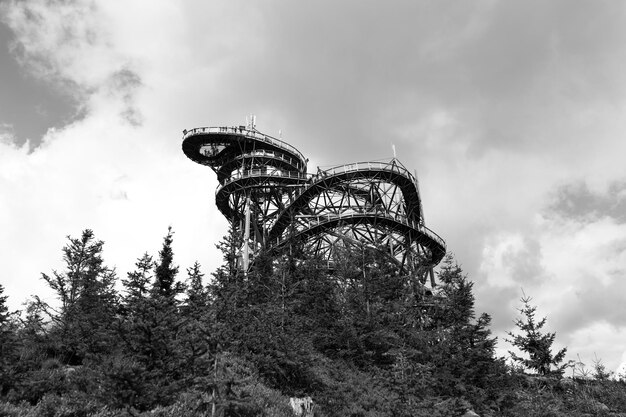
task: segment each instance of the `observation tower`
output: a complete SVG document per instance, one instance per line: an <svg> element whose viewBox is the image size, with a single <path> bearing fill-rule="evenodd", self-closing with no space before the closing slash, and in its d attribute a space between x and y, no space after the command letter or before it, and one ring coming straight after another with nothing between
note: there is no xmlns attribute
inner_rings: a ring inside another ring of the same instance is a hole
<svg viewBox="0 0 626 417"><path fill-rule="evenodd" d="M216 191L216 206L229 222L241 242L239 266L246 272L257 254L263 250L278 253L285 251L296 241L332 267L338 250L347 246L360 245L382 252L398 265L400 273L418 275L423 282L428 272L434 285L432 269L444 257L446 249L444 240L425 226L417 179L395 157L387 162L357 162L318 171L312 174L307 173L307 158L291 144L257 131L252 116L246 126L220 127L202 127L183 131L182 149L186 156L195 162L208 166L216 173L219 185Z"/></svg>

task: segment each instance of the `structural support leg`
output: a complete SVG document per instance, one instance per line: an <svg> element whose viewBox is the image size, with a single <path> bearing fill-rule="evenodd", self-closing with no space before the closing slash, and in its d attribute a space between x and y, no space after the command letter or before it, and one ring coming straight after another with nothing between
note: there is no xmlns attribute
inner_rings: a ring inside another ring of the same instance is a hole
<svg viewBox="0 0 626 417"><path fill-rule="evenodd" d="M243 256L243 265L244 273L247 273L249 267L250 255L249 251L250 251L249 245L250 231L250 208L251 202L250 197L248 194L246 201L245 223Z"/></svg>

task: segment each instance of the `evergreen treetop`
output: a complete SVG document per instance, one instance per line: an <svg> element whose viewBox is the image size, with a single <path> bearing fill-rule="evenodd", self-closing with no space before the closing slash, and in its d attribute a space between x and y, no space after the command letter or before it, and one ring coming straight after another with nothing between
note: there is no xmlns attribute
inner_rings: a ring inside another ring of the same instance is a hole
<svg viewBox="0 0 626 417"><path fill-rule="evenodd" d="M9 317L8 306L6 305L6 301L8 297L8 296L4 295L4 287L1 283L0 286L0 325L2 325L7 322Z"/></svg>
<svg viewBox="0 0 626 417"><path fill-rule="evenodd" d="M542 329L547 321L545 317L537 321L535 315L537 307L530 304L531 298L524 295L521 299L523 306L518 310L521 315L514 322L516 326L521 332L521 334L516 334L512 332L506 332L512 338L505 340L529 356L527 358L520 356L513 352L509 351L513 361L521 365L525 368L535 371L541 375L555 375L560 377L569 365L569 363L562 364L568 348L563 348L555 354L552 353L552 346L555 340L556 333L552 332L543 333Z"/></svg>
<svg viewBox="0 0 626 417"><path fill-rule="evenodd" d="M153 287L153 294L161 296L172 300L181 290L180 286L175 285L175 281L178 270L178 266L173 266L173 251L172 247L173 239L173 232L171 226L170 226L163 242L162 248L159 252L159 260L156 265L155 270L155 281Z"/></svg>
<svg viewBox="0 0 626 417"><path fill-rule="evenodd" d="M126 291L124 299L126 303L145 298L149 293L149 286L152 279L151 271L154 267L154 262L152 257L146 253L135 262L136 270L127 274L127 279L123 279L122 282Z"/></svg>
<svg viewBox="0 0 626 417"><path fill-rule="evenodd" d="M209 297L208 290L204 287L202 279L205 274L202 274L200 264L196 261L192 267L187 269L186 298L182 308L184 314L191 315L196 315L201 314L208 305Z"/></svg>

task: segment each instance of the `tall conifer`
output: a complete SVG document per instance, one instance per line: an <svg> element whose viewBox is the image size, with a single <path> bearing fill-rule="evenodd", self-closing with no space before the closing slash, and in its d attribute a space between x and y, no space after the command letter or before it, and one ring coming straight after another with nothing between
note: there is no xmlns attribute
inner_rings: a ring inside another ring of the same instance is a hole
<svg viewBox="0 0 626 417"><path fill-rule="evenodd" d="M92 230L86 229L79 239L68 237L69 242L63 249L66 268L64 272L53 271L52 275L42 274L42 279L55 291L60 303L59 309L37 298L40 308L47 313L54 323L49 334L56 338L54 342L57 353L64 361L73 364L80 364L87 355L107 352L115 345L113 328L117 307L117 294L114 287L116 279L115 271L105 266L102 256L103 242L96 239Z"/></svg>
<svg viewBox="0 0 626 417"><path fill-rule="evenodd" d="M164 239L162 248L159 252L159 259L155 268L155 280L153 290L155 295L159 295L169 299L173 298L176 294L180 292L181 288L174 283L178 272L178 266L173 266L173 251L172 247L173 239L173 232L171 226L168 228L168 232Z"/></svg>
<svg viewBox="0 0 626 417"><path fill-rule="evenodd" d="M535 315L537 307L530 304L531 298L524 295L521 299L523 305L519 310L521 316L515 320L515 324L522 334L516 334L512 332L506 333L512 338L506 340L519 349L528 356L527 358L520 356L513 352L509 351L513 361L528 369L535 371L541 375L554 375L560 377L569 365L569 363L562 364L568 348L563 348L555 354L552 353L552 346L555 340L556 333L543 333L542 330L547 320L545 317L538 321L536 320Z"/></svg>
<svg viewBox="0 0 626 417"><path fill-rule="evenodd" d="M13 377L14 363L17 359L17 339L15 322L6 303L8 297L4 295L4 288L0 283L0 396L4 395L11 388L13 381Z"/></svg>

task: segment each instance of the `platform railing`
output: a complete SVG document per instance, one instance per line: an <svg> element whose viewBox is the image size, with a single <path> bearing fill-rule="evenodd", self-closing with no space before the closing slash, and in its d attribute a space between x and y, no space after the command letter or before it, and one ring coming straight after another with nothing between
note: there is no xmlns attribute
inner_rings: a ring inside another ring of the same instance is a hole
<svg viewBox="0 0 626 417"><path fill-rule="evenodd" d="M359 162L340 165L324 170L320 170L315 174L311 175L307 184L294 191L293 201L297 200L299 197L314 185L322 182L329 177L346 173L355 172L366 170L379 170L396 173L403 176L415 184L415 177L398 161L395 158L391 160L383 162L375 161ZM287 212L287 208L279 216L279 218L283 216Z"/></svg>
<svg viewBox="0 0 626 417"><path fill-rule="evenodd" d="M422 224L418 230L425 234L438 243L444 250L446 249L446 245L444 240L437 234L433 231L424 225Z"/></svg>
<svg viewBox="0 0 626 417"><path fill-rule="evenodd" d="M346 173L368 170L380 170L397 173L403 175L413 182L415 182L414 176L405 168L397 163L393 163L393 162L360 162L341 165L325 170L320 170L312 176L311 181L313 183L320 181L330 176Z"/></svg>
<svg viewBox="0 0 626 417"><path fill-rule="evenodd" d="M436 242L445 250L446 246L444 240L429 228L418 222L413 221L402 215L389 215L379 212L369 212L366 211L362 212L337 213L321 215L301 216L298 218L305 219L305 229L300 232L323 224L345 219L350 219L360 217L365 217L373 215L387 219L418 231ZM275 243L277 245L283 244L289 238L277 237Z"/></svg>
<svg viewBox="0 0 626 417"><path fill-rule="evenodd" d="M310 184L308 186L298 190L295 195L296 198L307 190L311 186L324 180L329 177L346 173L368 170L381 170L389 172L393 172L404 176L414 183L416 182L414 176L402 165L395 159L387 162L359 162L341 165L336 166L325 170L320 170L316 173L311 175L309 180Z"/></svg>
<svg viewBox="0 0 626 417"><path fill-rule="evenodd" d="M373 169L378 170L383 170L393 172L400 173L408 177L411 181L415 180L414 176L403 166L396 160L390 160L392 161L384 162L373 161L351 163L339 165L325 170L320 170L314 176L313 181L319 178L323 178L332 175L363 170L369 170Z"/></svg>
<svg viewBox="0 0 626 417"><path fill-rule="evenodd" d="M289 179L295 179L304 181L308 181L310 178L310 174L302 173L295 171L277 171L260 168L256 169L235 172L220 186L216 189L216 195L226 186L236 181L247 178L262 177L267 177Z"/></svg>
<svg viewBox="0 0 626 417"><path fill-rule="evenodd" d="M302 161L292 158L281 153L277 153L273 151L261 150L256 150L238 155L233 159L237 160L241 160L252 157L266 157L270 158L277 159L287 162L290 166L298 167L298 169L302 169L306 165L303 165Z"/></svg>
<svg viewBox="0 0 626 417"><path fill-rule="evenodd" d="M352 211L340 213L333 213L314 215L296 216L301 222L301 224L304 223L306 228L309 228L317 226L323 223L327 223L331 221L354 218L374 216L380 218L384 218L404 225L410 228L417 229L419 228L419 224L406 218L406 216L399 214L389 214L379 211L370 211L365 210L361 211Z"/></svg>
<svg viewBox="0 0 626 417"><path fill-rule="evenodd" d="M306 163L306 159L302 153L290 144L281 140L259 132L255 130L249 129L245 126L230 126L228 127L199 127L183 131L183 140L187 139L188 137L200 134L207 133L211 134L218 133L236 135L242 135L246 137L255 139L289 151L290 152L298 156L305 165Z"/></svg>

